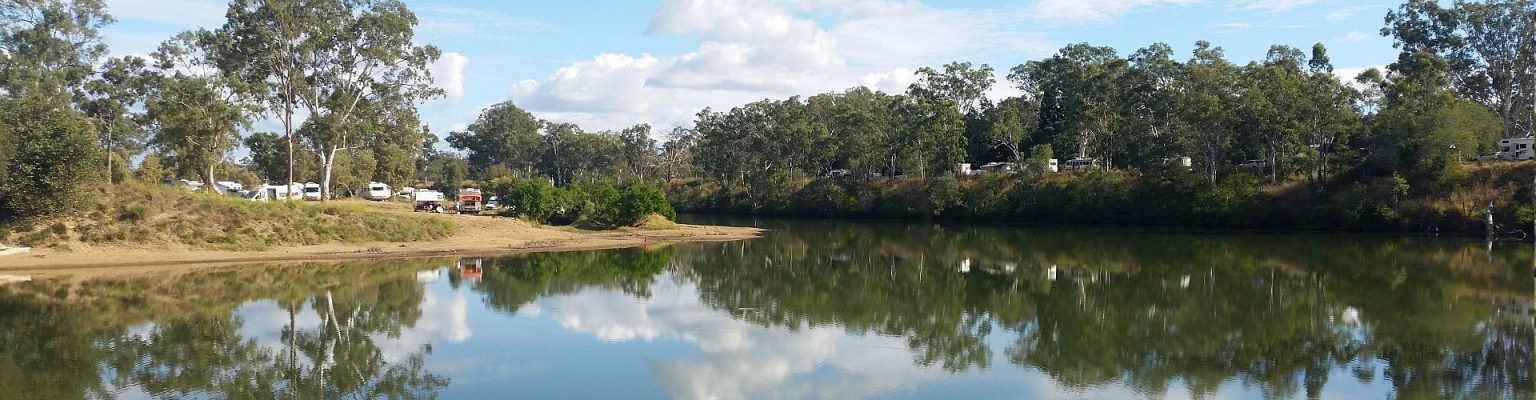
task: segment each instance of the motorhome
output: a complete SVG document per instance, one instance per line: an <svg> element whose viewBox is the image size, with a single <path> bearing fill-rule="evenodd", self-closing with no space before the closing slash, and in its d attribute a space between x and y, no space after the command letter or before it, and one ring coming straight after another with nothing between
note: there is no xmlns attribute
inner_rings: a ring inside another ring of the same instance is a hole
<svg viewBox="0 0 1536 400"><path fill-rule="evenodd" d="M378 182L370 182L363 194L363 198L367 199L367 200L380 201L388 200L392 194L390 186L386 184Z"/></svg>
<svg viewBox="0 0 1536 400"><path fill-rule="evenodd" d="M479 213L483 208L482 197L482 193L479 189L471 188L466 188L459 191L455 208L458 213Z"/></svg>
<svg viewBox="0 0 1536 400"><path fill-rule="evenodd" d="M303 199L307 201L318 201L322 200L322 196L321 185L311 182L303 184Z"/></svg>
<svg viewBox="0 0 1536 400"><path fill-rule="evenodd" d="M1536 157L1536 149L1533 149L1533 145L1536 145L1536 138L1530 137L1525 138L1503 139L1499 141L1499 151L1494 154L1493 158L1501 160L1530 160Z"/></svg>
<svg viewBox="0 0 1536 400"><path fill-rule="evenodd" d="M1097 159L1077 159L1069 160L1062 164L1063 169L1067 171L1085 170L1094 169L1098 167Z"/></svg>
<svg viewBox="0 0 1536 400"><path fill-rule="evenodd" d="M243 198L247 200L256 201L263 201L286 200L295 199L302 190L303 186L296 183L288 186L274 185L262 185L254 188L246 192Z"/></svg>

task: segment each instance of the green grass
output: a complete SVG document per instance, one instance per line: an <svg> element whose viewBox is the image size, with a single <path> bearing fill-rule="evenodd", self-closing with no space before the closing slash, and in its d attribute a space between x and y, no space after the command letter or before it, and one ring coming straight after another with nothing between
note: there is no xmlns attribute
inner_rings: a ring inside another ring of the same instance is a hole
<svg viewBox="0 0 1536 400"><path fill-rule="evenodd" d="M79 241L92 244L183 244L198 248L229 250L259 250L282 245L310 245L330 243L395 242L422 241L450 237L457 228L450 220L422 215L373 210L358 204L283 202L254 202L232 197L203 193L193 193L177 188L140 184L125 184L100 188L94 210L81 210L78 218L61 220L45 229L21 234L20 242L42 245L69 239L71 223Z"/></svg>

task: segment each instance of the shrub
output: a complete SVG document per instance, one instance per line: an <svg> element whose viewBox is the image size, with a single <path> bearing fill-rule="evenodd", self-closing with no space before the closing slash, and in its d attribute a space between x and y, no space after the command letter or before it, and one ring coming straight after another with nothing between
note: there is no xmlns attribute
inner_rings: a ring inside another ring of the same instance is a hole
<svg viewBox="0 0 1536 400"><path fill-rule="evenodd" d="M612 224L626 226L635 225L645 220L649 216L654 214L664 216L670 219L676 219L676 213L667 201L664 193L655 187L641 183L637 183L625 188L611 204Z"/></svg>
<svg viewBox="0 0 1536 400"><path fill-rule="evenodd" d="M139 222L145 220L148 216L150 212L150 208L146 205L142 204L136 204L125 208L119 218L119 220L130 222Z"/></svg>
<svg viewBox="0 0 1536 400"><path fill-rule="evenodd" d="M33 218L75 211L88 199L87 188L103 178L99 149L95 144L95 130L90 120L67 106L51 100L30 97L0 101L0 221Z"/></svg>

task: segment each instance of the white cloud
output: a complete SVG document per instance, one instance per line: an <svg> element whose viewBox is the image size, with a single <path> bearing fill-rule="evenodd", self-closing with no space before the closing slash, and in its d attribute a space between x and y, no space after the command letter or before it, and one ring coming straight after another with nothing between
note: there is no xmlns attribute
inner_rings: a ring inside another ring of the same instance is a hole
<svg viewBox="0 0 1536 400"><path fill-rule="evenodd" d="M898 92L903 91L912 83L916 80L915 70L908 68L897 68L887 72L866 74L861 79L861 84L865 87L878 91L891 92Z"/></svg>
<svg viewBox="0 0 1536 400"><path fill-rule="evenodd" d="M1369 36L1363 32L1355 31L1351 31L1339 38L1339 40L1349 42L1357 42L1365 39Z"/></svg>
<svg viewBox="0 0 1536 400"><path fill-rule="evenodd" d="M464 91L464 69L470 62L469 58L457 52L445 52L430 68L435 87L443 89L448 100L457 104L462 98Z"/></svg>
<svg viewBox="0 0 1536 400"><path fill-rule="evenodd" d="M1188 5L1200 2L1200 0L1041 0L1035 6L1034 11L1037 17L1043 20L1076 22L1081 21L1099 21L1115 19L1136 9L1169 6L1179 6Z"/></svg>
<svg viewBox="0 0 1536 400"><path fill-rule="evenodd" d="M705 107L728 108L752 101L841 90L861 84L892 92L904 91L913 68L967 58L978 53L1007 53L1028 57L1049 54L1056 46L1031 36L1015 21L1026 17L1026 10L948 10L928 8L910 1L852 0L727 0L722 1L666 0L657 8L651 20L649 32L697 38L697 48L672 56L606 54L571 64L542 79L519 82L512 89L514 102L546 119L576 123L593 130L616 129L643 121L662 128L689 124L697 112Z"/></svg>

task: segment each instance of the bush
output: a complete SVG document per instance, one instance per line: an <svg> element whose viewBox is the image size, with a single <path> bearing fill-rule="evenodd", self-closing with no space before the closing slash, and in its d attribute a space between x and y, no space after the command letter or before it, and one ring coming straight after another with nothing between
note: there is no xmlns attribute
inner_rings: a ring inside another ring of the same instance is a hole
<svg viewBox="0 0 1536 400"><path fill-rule="evenodd" d="M125 208L118 220L129 222L141 222L147 218L151 210L147 205L141 204L136 204Z"/></svg>
<svg viewBox="0 0 1536 400"><path fill-rule="evenodd" d="M0 101L0 221L33 218L74 211L86 203L88 187L104 178L100 152L95 143L95 130L90 120L66 105L42 98L22 98Z"/></svg>
<svg viewBox="0 0 1536 400"><path fill-rule="evenodd" d="M503 192L496 194L505 208L502 214L520 216L530 220L545 222L555 215L560 210L561 206L558 201L557 189L544 180L518 180L514 182L498 184L493 183L493 187L500 187Z"/></svg>
<svg viewBox="0 0 1536 400"><path fill-rule="evenodd" d="M646 184L638 183L625 188L617 197L610 207L612 220L608 222L614 225L629 226L638 224L653 214L665 216L669 219L676 219L676 214L661 190Z"/></svg>

